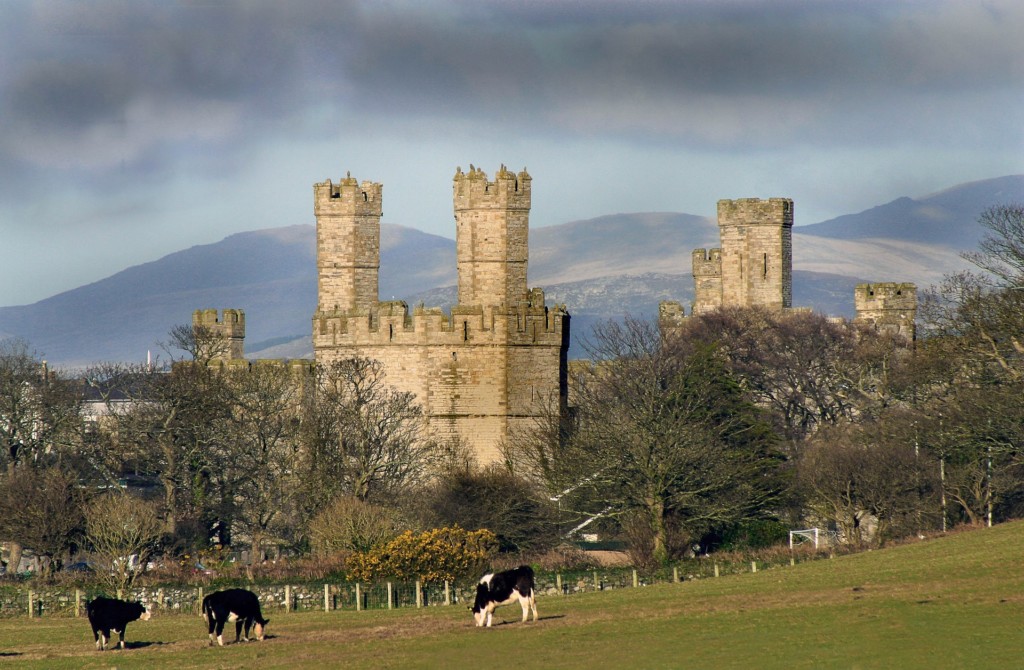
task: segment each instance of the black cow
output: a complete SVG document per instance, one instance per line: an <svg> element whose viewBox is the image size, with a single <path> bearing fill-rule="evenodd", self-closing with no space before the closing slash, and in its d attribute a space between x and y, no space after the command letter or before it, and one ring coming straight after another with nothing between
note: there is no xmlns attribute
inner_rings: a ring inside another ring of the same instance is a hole
<svg viewBox="0 0 1024 670"><path fill-rule="evenodd" d="M129 622L137 620L149 620L151 615L141 602L126 602L121 600L102 597L98 597L86 604L86 612L93 631L97 649L103 651L111 637L111 631L119 634L119 648L126 648L124 639L126 626Z"/></svg>
<svg viewBox="0 0 1024 670"><path fill-rule="evenodd" d="M223 630L226 622L236 622L236 644L240 638L248 643L250 628L253 628L257 640L263 641L266 627L270 620L262 618L258 597L250 591L242 589L230 589L210 594L203 599L202 606L203 615L208 624L211 647L216 636L216 642L223 647ZM244 637L241 636L244 623Z"/></svg>
<svg viewBox="0 0 1024 670"><path fill-rule="evenodd" d="M487 573L478 583L475 602L472 608L476 625L491 627L493 611L496 607L518 601L522 609L522 622L527 622L529 613L532 609L533 621L537 621L537 613L534 590L534 573L530 567L524 565L512 570L496 573Z"/></svg>

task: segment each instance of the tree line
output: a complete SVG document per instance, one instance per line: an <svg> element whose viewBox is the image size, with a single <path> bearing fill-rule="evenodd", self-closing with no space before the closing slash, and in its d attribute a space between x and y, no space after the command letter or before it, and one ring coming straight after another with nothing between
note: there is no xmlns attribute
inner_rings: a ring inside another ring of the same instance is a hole
<svg viewBox="0 0 1024 670"><path fill-rule="evenodd" d="M556 408L504 444L502 463L480 468L467 445L428 436L416 398L387 385L383 362L357 358L328 364L255 362L241 367L216 362L226 343L203 327L179 326L170 331L168 366L105 364L72 374L53 371L23 341L0 341L0 539L8 541L14 567L24 546L55 567L81 552L104 557L111 570L122 569L127 555L189 556L210 547L246 548L253 562L275 552L369 554L407 532L443 528L488 529L503 551L541 552L586 529L624 541L638 562L661 563L691 552L775 543L792 527L827 526L850 544L873 545L966 523L991 523L1021 515L1024 495L1024 207L1013 205L988 209L980 219L987 232L978 252L965 255L979 270L955 275L921 295L917 341L806 311L775 313L754 309L725 309L687 319L680 330L664 334L652 322L629 318L600 324L587 339L588 360L571 362L569 415Z"/></svg>

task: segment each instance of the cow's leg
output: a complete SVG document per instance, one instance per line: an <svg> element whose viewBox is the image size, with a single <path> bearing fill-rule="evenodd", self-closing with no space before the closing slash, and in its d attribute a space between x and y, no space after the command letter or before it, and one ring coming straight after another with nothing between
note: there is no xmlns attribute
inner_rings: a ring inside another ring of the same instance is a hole
<svg viewBox="0 0 1024 670"><path fill-rule="evenodd" d="M110 629L101 629L100 634L100 650L102 651L106 649L106 645L110 638Z"/></svg>
<svg viewBox="0 0 1024 670"><path fill-rule="evenodd" d="M538 617L535 598L535 592L531 589L529 596L529 603L532 611L533 621L536 622Z"/></svg>
<svg viewBox="0 0 1024 670"><path fill-rule="evenodd" d="M240 618L235 621L236 629L236 637L235 642L238 643L242 638L242 634L243 624L245 624L246 634L244 641L248 642L248 620Z"/></svg>
<svg viewBox="0 0 1024 670"><path fill-rule="evenodd" d="M100 635L99 630L94 628L93 630L94 634L95 645L97 650L102 650L100 639Z"/></svg>
<svg viewBox="0 0 1024 670"><path fill-rule="evenodd" d="M119 636L118 648L123 649L125 648L124 635L126 626L120 630L116 630L113 632L117 632Z"/></svg>
<svg viewBox="0 0 1024 670"><path fill-rule="evenodd" d="M521 605L522 613L522 623L526 623L528 621L529 609L529 600L528 596L520 595L519 600L519 604Z"/></svg>
<svg viewBox="0 0 1024 670"><path fill-rule="evenodd" d="M210 640L210 646L213 646L215 641L215 637L214 633L216 625L216 620L215 616L211 610L206 616L206 618L208 625L208 632Z"/></svg>
<svg viewBox="0 0 1024 670"><path fill-rule="evenodd" d="M216 636L217 641L219 646L223 646L223 631L225 623L222 619L217 621L215 630Z"/></svg>
<svg viewBox="0 0 1024 670"><path fill-rule="evenodd" d="M486 611L486 627L492 627L492 618L494 607L489 604Z"/></svg>

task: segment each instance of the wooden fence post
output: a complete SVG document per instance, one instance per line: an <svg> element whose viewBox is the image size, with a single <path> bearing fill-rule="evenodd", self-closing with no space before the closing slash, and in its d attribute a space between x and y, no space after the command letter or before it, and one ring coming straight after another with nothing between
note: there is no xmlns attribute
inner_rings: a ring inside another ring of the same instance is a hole
<svg viewBox="0 0 1024 670"><path fill-rule="evenodd" d="M598 577L598 573L595 569L595 571L593 571L593 583L595 591L600 589L600 585Z"/></svg>
<svg viewBox="0 0 1024 670"><path fill-rule="evenodd" d="M757 566L756 561L752 561L751 564L751 569L752 573L756 573L757 571Z"/></svg>
<svg viewBox="0 0 1024 670"><path fill-rule="evenodd" d="M75 589L75 617L77 618L81 616L81 607L82 591L79 589Z"/></svg>
<svg viewBox="0 0 1024 670"><path fill-rule="evenodd" d="M415 584L416 594L416 607L420 609L423 605L423 595L420 581L416 580Z"/></svg>
<svg viewBox="0 0 1024 670"><path fill-rule="evenodd" d="M29 618L34 618L33 590L29 589L28 594L28 614Z"/></svg>
<svg viewBox="0 0 1024 670"><path fill-rule="evenodd" d="M330 594L329 585L325 583L324 586L324 611L329 613L330 609Z"/></svg>
<svg viewBox="0 0 1024 670"><path fill-rule="evenodd" d="M639 586L638 574L636 569L632 569L632 584L635 589Z"/></svg>
<svg viewBox="0 0 1024 670"><path fill-rule="evenodd" d="M562 586L562 577L560 573L556 573L556 588L559 594L563 593Z"/></svg>
<svg viewBox="0 0 1024 670"><path fill-rule="evenodd" d="M361 611L362 609L362 603L361 590L360 583L357 582L355 586L356 612Z"/></svg>
<svg viewBox="0 0 1024 670"><path fill-rule="evenodd" d="M290 614L291 608L291 601L292 593L290 585L285 585L285 612Z"/></svg>
<svg viewBox="0 0 1024 670"><path fill-rule="evenodd" d="M393 606L393 586L392 582L388 581L387 584L387 609L391 610Z"/></svg>
<svg viewBox="0 0 1024 670"><path fill-rule="evenodd" d="M204 591L202 585L198 589L197 609L201 615L202 613L202 603L204 599Z"/></svg>
<svg viewBox="0 0 1024 670"><path fill-rule="evenodd" d="M675 583L679 583L679 579L678 568L679 567L675 566L673 568L673 582Z"/></svg>
<svg viewBox="0 0 1024 670"><path fill-rule="evenodd" d="M446 606L451 605L451 600L450 583L447 579L444 582L444 603Z"/></svg>

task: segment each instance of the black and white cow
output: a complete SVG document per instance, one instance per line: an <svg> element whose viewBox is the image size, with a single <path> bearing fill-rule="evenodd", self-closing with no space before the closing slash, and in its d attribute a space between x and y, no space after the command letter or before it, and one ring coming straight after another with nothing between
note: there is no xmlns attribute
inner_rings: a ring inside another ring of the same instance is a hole
<svg viewBox="0 0 1024 670"><path fill-rule="evenodd" d="M103 651L111 637L111 631L119 634L119 648L125 648L125 630L128 623L137 620L150 620L151 613L139 602L130 602L102 597L98 597L86 604L86 612L93 631L97 649Z"/></svg>
<svg viewBox="0 0 1024 670"><path fill-rule="evenodd" d="M534 573L530 567L524 565L512 570L496 573L488 573L478 582L475 602L472 608L476 626L491 626L493 610L497 607L518 601L522 609L522 621L527 623L529 611L532 611L533 621L537 622L537 613L534 590Z"/></svg>
<svg viewBox="0 0 1024 670"><path fill-rule="evenodd" d="M207 622L211 646L216 638L218 645L223 646L223 630L226 622L236 622L236 644L240 638L248 643L250 628L254 631L257 640L262 641L265 635L265 627L270 621L262 617L258 597L250 591L242 589L230 589L210 594L202 600L202 609L204 618ZM244 637L241 635L244 624Z"/></svg>

